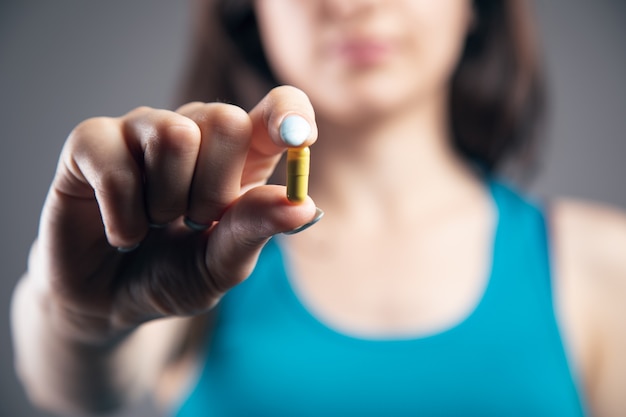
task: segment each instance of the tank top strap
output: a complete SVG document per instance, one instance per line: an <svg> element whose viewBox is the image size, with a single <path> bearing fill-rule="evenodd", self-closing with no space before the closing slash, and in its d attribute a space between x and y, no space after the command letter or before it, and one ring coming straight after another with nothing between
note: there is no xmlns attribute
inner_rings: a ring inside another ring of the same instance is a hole
<svg viewBox="0 0 626 417"><path fill-rule="evenodd" d="M494 242L491 277L483 301L483 309L500 312L499 316L508 321L515 319L518 325L531 322L530 318L539 319L549 317L556 327L553 313L552 278L549 251L549 240L544 213L540 205L522 198L513 188L497 181L490 181L489 186L498 214L498 224Z"/></svg>

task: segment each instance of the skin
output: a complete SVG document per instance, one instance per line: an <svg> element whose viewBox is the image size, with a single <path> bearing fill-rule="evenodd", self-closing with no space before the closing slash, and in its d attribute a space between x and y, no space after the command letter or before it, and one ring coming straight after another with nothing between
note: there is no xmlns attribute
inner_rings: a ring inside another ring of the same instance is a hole
<svg viewBox="0 0 626 417"><path fill-rule="evenodd" d="M126 401L127 396L147 389L181 341L182 333L170 322L154 321L154 332L137 328L143 323L158 318L195 315L210 310L226 290L245 279L253 268L260 249L270 236L296 228L315 216L315 207L310 198L296 206L287 201L283 187L263 185L284 149L277 130L283 117L294 112L311 121L314 113L306 96L294 87L281 87L270 92L248 115L238 107L221 104L189 103L174 112L140 107L119 118L95 118L84 121L71 132L60 157L58 168L43 209L40 232L31 252L28 273L17 287L13 304L14 338L18 353L17 366L33 400L52 409L108 409ZM93 378L69 380L61 384L54 375L58 366L84 376L105 373L112 382L109 387ZM151 364L135 359L152 357L144 349L153 352L153 336L174 333ZM219 219L219 223L201 232L184 227L183 216L203 225ZM126 375L129 362L142 364ZM116 248L129 248L142 244L129 254ZM315 142L315 128L306 143Z"/></svg>
<svg viewBox="0 0 626 417"><path fill-rule="evenodd" d="M448 81L473 18L469 1L385 0L261 0L254 2L270 64L281 82L297 86L273 89L249 114L231 105L191 103L174 111L140 108L118 118L93 118L78 125L67 139L43 212L40 232L31 252L28 272L16 289L13 302L13 323L17 368L32 399L43 407L64 412L113 409L144 393L154 391L164 404L179 400L197 371L198 344L178 354L194 320L186 317L209 311L225 291L247 278L267 237L302 225L313 217L316 204L328 213L316 226L285 241L294 272L293 285L304 303L327 325L359 337L404 337L440 331L462 320L479 301L488 271L495 214L483 184L450 147L446 108ZM594 416L623 416L626 404L618 389L626 385L626 334L624 298L626 286L626 216L620 212L597 205L568 201L554 203L550 218L555 276L555 303L569 354ZM308 119L313 127L307 146L322 138L312 149L311 199L298 206L287 202L283 187L264 185L285 148L277 132L281 119L294 112ZM190 230L181 220L186 217L199 224L219 223L203 231ZM130 248L142 243L136 250L124 254L115 248ZM77 378L57 379L58 371ZM375 259L390 259L383 265Z"/></svg>

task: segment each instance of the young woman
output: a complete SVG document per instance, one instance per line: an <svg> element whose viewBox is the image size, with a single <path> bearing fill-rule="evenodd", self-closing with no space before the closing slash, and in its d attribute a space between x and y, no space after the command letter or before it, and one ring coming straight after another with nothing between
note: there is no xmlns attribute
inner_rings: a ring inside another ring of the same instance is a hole
<svg viewBox="0 0 626 417"><path fill-rule="evenodd" d="M103 411L121 406L149 391L178 416L230 415L557 416L617 416L626 414L626 401L620 390L626 385L626 306L626 218L615 210L587 203L555 201L539 207L494 178L496 170L515 158L527 164L542 109L540 66L526 1L326 0L204 1L197 3L198 39L184 105L174 111L140 108L118 118L93 118L78 125L68 138L42 214L40 234L32 249L28 271L14 294L13 317L17 367L32 400L43 407L59 411ZM284 179L281 156L287 148L313 144L309 196L299 204L287 200Z"/></svg>

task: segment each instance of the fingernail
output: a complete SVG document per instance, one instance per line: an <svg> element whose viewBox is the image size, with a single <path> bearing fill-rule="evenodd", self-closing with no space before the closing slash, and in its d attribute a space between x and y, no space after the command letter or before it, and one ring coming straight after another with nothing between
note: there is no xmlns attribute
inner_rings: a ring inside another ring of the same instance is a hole
<svg viewBox="0 0 626 417"><path fill-rule="evenodd" d="M290 146L300 146L304 143L311 133L311 127L308 121L301 116L297 115L288 115L282 122L279 129L280 136L284 143Z"/></svg>
<svg viewBox="0 0 626 417"><path fill-rule="evenodd" d="M196 231L203 231L208 229L209 225L197 223L185 216L184 221L185 225L189 228Z"/></svg>
<svg viewBox="0 0 626 417"><path fill-rule="evenodd" d="M137 243L137 244L127 247L118 247L116 248L119 253L129 253L137 249L140 245L140 243Z"/></svg>
<svg viewBox="0 0 626 417"><path fill-rule="evenodd" d="M292 230L285 232L283 232L283 234L288 235L293 235L301 232L307 229L315 224L320 220L321 220L324 215L325 214L323 210L317 207L316 208L316 214L314 218L309 222Z"/></svg>

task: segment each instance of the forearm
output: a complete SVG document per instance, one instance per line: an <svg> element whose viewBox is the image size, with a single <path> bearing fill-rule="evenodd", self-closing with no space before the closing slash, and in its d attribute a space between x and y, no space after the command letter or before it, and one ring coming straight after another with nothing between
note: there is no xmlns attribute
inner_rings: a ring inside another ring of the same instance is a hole
<svg viewBox="0 0 626 417"><path fill-rule="evenodd" d="M71 332L63 326L54 307L36 287L31 278L25 277L19 283L13 296L12 321L16 368L29 396L35 404L46 409L64 412L86 412L97 413L120 407L151 390L154 383L175 347L176 333L180 333L180 327L164 321L147 324L134 331L112 336L107 340L88 342L72 337ZM160 341L154 341L155 327L160 327Z"/></svg>
<svg viewBox="0 0 626 417"><path fill-rule="evenodd" d="M24 277L18 284L13 295L12 312L12 326L16 367L17 372L33 402L44 408L59 411L68 411L101 410L110 409L124 402L129 394L128 387L123 387L128 383L122 375L123 367L121 363L124 347L129 341L121 337L117 340L106 343L92 345L70 338L68 332L58 328L58 320L48 301L40 294L29 277Z"/></svg>

